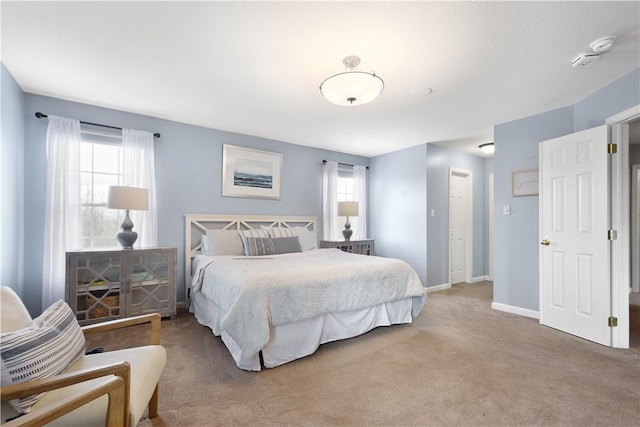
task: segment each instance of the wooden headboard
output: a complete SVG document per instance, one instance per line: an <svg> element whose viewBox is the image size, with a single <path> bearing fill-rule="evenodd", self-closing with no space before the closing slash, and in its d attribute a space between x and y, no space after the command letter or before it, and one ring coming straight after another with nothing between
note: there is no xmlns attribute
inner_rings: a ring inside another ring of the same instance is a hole
<svg viewBox="0 0 640 427"><path fill-rule="evenodd" d="M258 228L262 226L291 228L295 226L301 226L305 227L309 230L316 230L316 217L302 216L280 216L258 215L234 215L212 214L186 214L185 231L185 290L187 298L189 297L192 278L192 263L194 256L200 253L201 245L201 236L208 230L214 229L225 230L244 230Z"/></svg>

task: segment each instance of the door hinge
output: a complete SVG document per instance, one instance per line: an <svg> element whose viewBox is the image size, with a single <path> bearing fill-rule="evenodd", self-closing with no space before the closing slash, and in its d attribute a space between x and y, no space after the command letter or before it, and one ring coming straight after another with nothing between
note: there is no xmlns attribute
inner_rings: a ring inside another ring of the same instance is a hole
<svg viewBox="0 0 640 427"><path fill-rule="evenodd" d="M616 240L617 238L617 230L608 230L607 235L608 240Z"/></svg>
<svg viewBox="0 0 640 427"><path fill-rule="evenodd" d="M617 327L618 325L618 321L617 317L609 317L608 320L608 326L611 327Z"/></svg>
<svg viewBox="0 0 640 427"><path fill-rule="evenodd" d="M607 150L608 154L613 154L617 153L617 144L613 143L608 143L607 146Z"/></svg>

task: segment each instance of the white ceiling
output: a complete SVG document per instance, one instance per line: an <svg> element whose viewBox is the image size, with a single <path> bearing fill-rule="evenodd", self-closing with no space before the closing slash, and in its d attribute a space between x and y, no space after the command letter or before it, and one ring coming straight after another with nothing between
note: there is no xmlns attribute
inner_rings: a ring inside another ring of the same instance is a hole
<svg viewBox="0 0 640 427"><path fill-rule="evenodd" d="M367 156L373 156L426 142L446 145L480 154L477 144L491 141L495 124L573 104L640 65L640 2L163 2L2 2L2 61L24 91L250 135ZM341 58L353 54L361 56L360 70L374 71L385 80L385 89L376 101L360 107L339 107L325 101L317 87L328 76L344 70ZM618 43L594 65L576 70L569 65L596 38L615 34ZM433 88L431 96L414 96L413 90Z"/></svg>

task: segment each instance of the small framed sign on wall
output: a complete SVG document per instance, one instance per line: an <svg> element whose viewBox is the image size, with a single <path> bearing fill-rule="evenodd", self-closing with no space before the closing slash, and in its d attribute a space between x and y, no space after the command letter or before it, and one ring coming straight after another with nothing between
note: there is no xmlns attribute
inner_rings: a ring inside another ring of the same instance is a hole
<svg viewBox="0 0 640 427"><path fill-rule="evenodd" d="M538 169L527 169L529 170L512 171L512 196L534 196L539 194L539 173Z"/></svg>
<svg viewBox="0 0 640 427"><path fill-rule="evenodd" d="M222 196L257 198L280 199L281 174L283 155L279 153L275 153L225 144L223 148L222 183Z"/></svg>

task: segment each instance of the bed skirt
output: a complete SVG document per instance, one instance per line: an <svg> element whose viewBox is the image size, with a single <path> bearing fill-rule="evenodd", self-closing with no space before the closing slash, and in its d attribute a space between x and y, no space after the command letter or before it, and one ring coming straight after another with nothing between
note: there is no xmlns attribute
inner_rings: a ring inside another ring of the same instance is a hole
<svg viewBox="0 0 640 427"><path fill-rule="evenodd" d="M412 298L408 298L385 303L357 311L329 313L298 322L271 327L269 342L261 349L264 366L268 368L272 368L311 354L315 352L321 344L357 336L365 333L379 326L388 326L394 324L412 323ZM260 354L244 354L231 337L222 330L220 326L223 314L219 307L199 292L194 292L191 296L190 310L195 316L199 323L210 328L216 336L220 336L231 354L238 367L246 370L261 371Z"/></svg>

